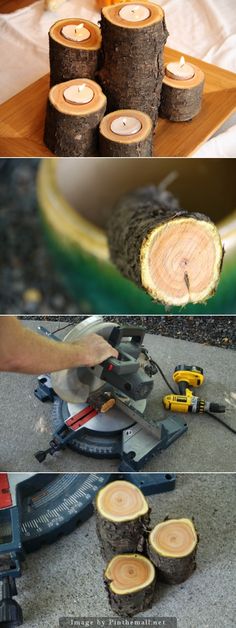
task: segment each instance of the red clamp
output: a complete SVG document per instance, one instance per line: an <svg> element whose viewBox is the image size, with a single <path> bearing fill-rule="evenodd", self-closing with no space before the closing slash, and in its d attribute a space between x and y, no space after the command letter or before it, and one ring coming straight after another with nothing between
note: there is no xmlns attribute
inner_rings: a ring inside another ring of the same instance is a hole
<svg viewBox="0 0 236 628"><path fill-rule="evenodd" d="M70 416L65 422L68 428L69 428L74 431L76 431L97 415L98 413L92 406L88 406L79 412L74 415Z"/></svg>
<svg viewBox="0 0 236 628"><path fill-rule="evenodd" d="M7 473L0 473L0 510L2 509L11 507L13 505L12 501L12 497L10 491L10 487Z"/></svg>

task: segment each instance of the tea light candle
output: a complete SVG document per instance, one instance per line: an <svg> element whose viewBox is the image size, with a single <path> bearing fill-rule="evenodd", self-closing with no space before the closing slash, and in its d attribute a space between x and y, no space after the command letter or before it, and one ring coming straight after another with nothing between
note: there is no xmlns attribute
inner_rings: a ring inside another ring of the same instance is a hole
<svg viewBox="0 0 236 628"><path fill-rule="evenodd" d="M205 77L200 68L190 63L186 63L183 56L179 62L168 63L165 68L165 73L162 86L161 101L159 112L160 116L176 122L183 122L188 121L195 117L201 110L202 97Z"/></svg>
<svg viewBox="0 0 236 628"><path fill-rule="evenodd" d="M121 110L110 113L104 117L100 124L99 132L100 134L100 152L101 156L118 157L125 157L134 156L139 157L152 156L153 125L149 116L141 111L135 110Z"/></svg>
<svg viewBox="0 0 236 628"><path fill-rule="evenodd" d="M89 30L85 27L84 28L84 23L82 23L77 25L75 24L67 24L62 28L61 32L64 37L69 40L77 42L81 42L85 41L89 39L91 35Z"/></svg>
<svg viewBox="0 0 236 628"><path fill-rule="evenodd" d="M103 117L107 106L107 100L100 87L96 82L86 79L86 83L83 79L75 79L70 81L54 85L49 92L45 124L44 139L45 144L55 155L59 156L68 157L72 156L77 157L95 156L98 150L99 130L99 124Z"/></svg>
<svg viewBox="0 0 236 628"><path fill-rule="evenodd" d="M183 55L180 59L179 63L177 62L168 63L165 69L165 72L168 77L178 80L188 80L194 77L195 73L194 67L190 63L186 63L184 58Z"/></svg>
<svg viewBox="0 0 236 628"><path fill-rule="evenodd" d="M78 77L86 79L95 79L95 75L98 69L98 58L101 46L101 30L97 25L87 20L82 20L79 18L66 18L58 21L51 26L49 33L50 82L50 86L61 83L65 81L76 79Z"/></svg>
<svg viewBox="0 0 236 628"><path fill-rule="evenodd" d="M119 12L119 16L124 20L128 22L140 22L145 20L149 18L151 14L149 8L142 5L136 4L130 4L122 7Z"/></svg>
<svg viewBox="0 0 236 628"><path fill-rule="evenodd" d="M94 93L93 89L92 89L84 83L85 84L79 85L72 85L68 87L65 89L63 94L66 101L73 104L86 104L90 102L91 102L94 97Z"/></svg>
<svg viewBox="0 0 236 628"><path fill-rule="evenodd" d="M127 136L133 135L140 131L142 127L140 120L134 117L129 116L125 117L119 117L114 119L111 123L111 128L112 132L118 135L123 136Z"/></svg>

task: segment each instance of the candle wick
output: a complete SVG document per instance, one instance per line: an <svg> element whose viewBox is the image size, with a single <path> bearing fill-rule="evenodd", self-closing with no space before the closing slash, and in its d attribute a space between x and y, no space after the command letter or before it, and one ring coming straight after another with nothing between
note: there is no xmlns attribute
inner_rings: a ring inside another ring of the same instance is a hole
<svg viewBox="0 0 236 628"><path fill-rule="evenodd" d="M77 31L82 29L84 26L84 25L82 22L81 24L76 26L75 28L75 32L77 32Z"/></svg>
<svg viewBox="0 0 236 628"><path fill-rule="evenodd" d="M78 87L78 91L81 92L83 91L86 86L87 85L83 84L82 85Z"/></svg>
<svg viewBox="0 0 236 628"><path fill-rule="evenodd" d="M123 126L126 126L126 118L124 118L123 121Z"/></svg>
<svg viewBox="0 0 236 628"><path fill-rule="evenodd" d="M185 58L182 56L180 59L180 68L182 68L185 64Z"/></svg>

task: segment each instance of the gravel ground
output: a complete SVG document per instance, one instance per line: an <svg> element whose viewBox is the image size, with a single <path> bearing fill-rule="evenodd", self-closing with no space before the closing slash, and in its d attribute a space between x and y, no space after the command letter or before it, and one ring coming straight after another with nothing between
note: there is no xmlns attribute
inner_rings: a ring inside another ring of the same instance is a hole
<svg viewBox="0 0 236 628"><path fill-rule="evenodd" d="M120 324L136 325L140 325L146 329L148 333L153 333L178 339L193 341L201 344L221 347L236 350L236 317L232 316L131 316L106 316L105 319L114 321ZM62 328L65 323L66 326L69 322L76 324L83 320L85 316L50 316L44 315L35 317L37 321L40 318L46 327L47 320L58 322L58 327ZM33 320L34 317L29 317Z"/></svg>

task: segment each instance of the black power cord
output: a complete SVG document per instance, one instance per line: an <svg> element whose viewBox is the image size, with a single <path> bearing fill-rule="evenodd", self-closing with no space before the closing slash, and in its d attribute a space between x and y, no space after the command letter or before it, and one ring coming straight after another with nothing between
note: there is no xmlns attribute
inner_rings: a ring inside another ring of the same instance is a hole
<svg viewBox="0 0 236 628"><path fill-rule="evenodd" d="M161 368L149 355L148 351L144 348L142 348L142 350L145 356L149 361L150 365L150 370L147 367L146 373L149 370L149 374L155 375L158 371L168 387L173 394L178 394L173 388L167 379ZM211 412L207 410L203 413L206 414L217 421L234 434L236 434L236 430L227 423L222 419Z"/></svg>

